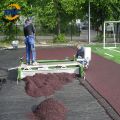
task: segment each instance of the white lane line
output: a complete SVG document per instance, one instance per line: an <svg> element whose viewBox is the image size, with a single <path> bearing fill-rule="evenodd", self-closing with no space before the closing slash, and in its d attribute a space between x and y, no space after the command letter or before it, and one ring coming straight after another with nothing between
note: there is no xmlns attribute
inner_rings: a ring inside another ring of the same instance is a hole
<svg viewBox="0 0 120 120"><path fill-rule="evenodd" d="M19 69L17 68L19 67L14 67L12 68L8 68L8 71L13 70Z"/></svg>
<svg viewBox="0 0 120 120"><path fill-rule="evenodd" d="M103 53L106 55L110 57L114 57L114 56L107 53Z"/></svg>
<svg viewBox="0 0 120 120"><path fill-rule="evenodd" d="M120 53L120 51L114 49L110 49L110 50Z"/></svg>
<svg viewBox="0 0 120 120"><path fill-rule="evenodd" d="M120 51L113 48L108 48L108 50L114 51L120 53Z"/></svg>

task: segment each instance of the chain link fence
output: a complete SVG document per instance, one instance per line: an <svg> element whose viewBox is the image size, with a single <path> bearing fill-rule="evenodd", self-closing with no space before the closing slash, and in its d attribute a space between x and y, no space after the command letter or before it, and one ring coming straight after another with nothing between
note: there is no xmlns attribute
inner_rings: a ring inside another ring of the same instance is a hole
<svg viewBox="0 0 120 120"><path fill-rule="evenodd" d="M88 28L87 26L83 26L83 28L81 28L81 27L74 24L68 24L70 25L62 26L61 27L61 33L65 35L67 40L72 41L88 41ZM58 30L54 29L52 30L46 27L39 25L41 24L35 23L34 24L36 31L36 41L40 42L43 41L52 41L55 36L56 36L56 31ZM9 32L9 34L14 33L14 39L21 41L23 41L24 40L23 25L14 25L14 28L16 29L11 29ZM7 38L7 36L4 32L0 31L0 40L3 40ZM92 30L91 33L91 39L94 40L96 39L96 31Z"/></svg>

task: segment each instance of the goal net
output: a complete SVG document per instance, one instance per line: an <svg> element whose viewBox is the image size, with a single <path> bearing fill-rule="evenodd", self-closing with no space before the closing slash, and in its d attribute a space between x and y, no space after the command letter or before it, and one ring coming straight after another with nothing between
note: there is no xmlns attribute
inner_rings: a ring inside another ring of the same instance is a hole
<svg viewBox="0 0 120 120"><path fill-rule="evenodd" d="M103 47L106 48L116 48L117 46L116 38L117 28L117 24L120 23L120 21L106 21L104 22L103 35Z"/></svg>

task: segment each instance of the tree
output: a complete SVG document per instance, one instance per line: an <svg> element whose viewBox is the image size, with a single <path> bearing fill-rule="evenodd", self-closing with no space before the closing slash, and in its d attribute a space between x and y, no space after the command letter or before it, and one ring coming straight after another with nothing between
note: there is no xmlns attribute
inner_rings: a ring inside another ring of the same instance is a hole
<svg viewBox="0 0 120 120"><path fill-rule="evenodd" d="M78 12L81 7L80 8L81 3L85 1L86 0L35 0L33 4L33 1L31 0L29 2L29 4L31 4L34 10L33 10L35 14L34 14L36 18L38 18L40 22L43 26L50 27L48 28L53 29L57 28L57 34L60 34L61 32L61 25L65 25L67 24L74 19L77 19L75 18L79 17L80 12Z"/></svg>
<svg viewBox="0 0 120 120"><path fill-rule="evenodd" d="M119 8L120 4L120 1L116 1L116 3L112 4L111 3L111 7L113 12L113 19L118 21L119 19L120 21L120 6ZM117 27L116 32L117 30L116 35L117 33L116 38L117 38L116 41L119 42L120 42L120 23L118 23L116 29Z"/></svg>
<svg viewBox="0 0 120 120"><path fill-rule="evenodd" d="M91 8L91 19L92 25L96 28L94 29L98 29L100 26L101 25L102 25L105 20L114 20L115 18L113 14L113 13L115 14L119 14L118 11L113 10L113 5L115 8L116 4L120 3L119 1L115 0L90 0ZM88 4L89 0L86 0L85 4L84 2L83 5L82 10L84 14L88 14ZM117 6L116 9L119 9L119 6Z"/></svg>

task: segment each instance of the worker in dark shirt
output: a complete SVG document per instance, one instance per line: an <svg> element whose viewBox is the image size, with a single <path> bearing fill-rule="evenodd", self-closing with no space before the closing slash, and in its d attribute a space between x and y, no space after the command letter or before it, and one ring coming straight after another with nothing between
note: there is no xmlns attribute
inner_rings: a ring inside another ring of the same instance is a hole
<svg viewBox="0 0 120 120"><path fill-rule="evenodd" d="M80 57L83 58L84 58L84 47L80 46L77 46L76 58Z"/></svg>
<svg viewBox="0 0 120 120"><path fill-rule="evenodd" d="M35 43L35 29L33 25L31 20L29 19L27 19L25 20L24 29L25 42L26 48L26 61L27 65L30 65L31 61L34 66L37 62L36 63L36 58Z"/></svg>
<svg viewBox="0 0 120 120"><path fill-rule="evenodd" d="M77 47L77 51L75 56L78 62L81 63L84 67L88 68L88 63L86 59L85 58L85 48L83 46L79 45Z"/></svg>

